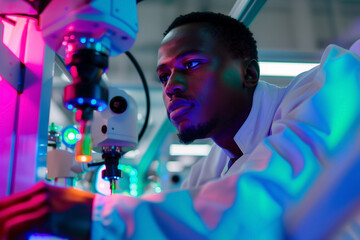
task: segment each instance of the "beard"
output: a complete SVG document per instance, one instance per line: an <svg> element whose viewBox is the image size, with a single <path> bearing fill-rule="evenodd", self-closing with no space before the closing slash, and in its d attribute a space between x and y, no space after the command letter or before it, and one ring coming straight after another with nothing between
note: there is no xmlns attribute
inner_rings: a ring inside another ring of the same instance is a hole
<svg viewBox="0 0 360 240"><path fill-rule="evenodd" d="M216 127L217 123L215 120L213 120L203 124L199 124L198 126L194 127L190 127L183 130L177 134L178 137L180 142L185 144L189 144L193 142L193 141L197 139L201 139L209 137L209 133Z"/></svg>

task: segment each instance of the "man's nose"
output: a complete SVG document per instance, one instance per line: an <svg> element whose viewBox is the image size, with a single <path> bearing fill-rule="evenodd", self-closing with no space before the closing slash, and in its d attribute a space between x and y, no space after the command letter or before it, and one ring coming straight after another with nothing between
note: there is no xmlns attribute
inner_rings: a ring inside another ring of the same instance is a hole
<svg viewBox="0 0 360 240"><path fill-rule="evenodd" d="M165 91L167 96L170 97L175 94L181 92L185 90L185 79L181 74L177 73L172 73L168 80L167 85L166 83Z"/></svg>

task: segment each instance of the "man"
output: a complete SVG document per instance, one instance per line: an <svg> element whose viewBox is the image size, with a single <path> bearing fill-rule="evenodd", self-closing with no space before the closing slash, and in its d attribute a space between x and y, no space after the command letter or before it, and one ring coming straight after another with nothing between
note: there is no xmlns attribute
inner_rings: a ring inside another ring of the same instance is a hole
<svg viewBox="0 0 360 240"><path fill-rule="evenodd" d="M169 27L159 49L157 74L163 86L163 97L169 118L178 130L180 139L185 143L200 138L212 138L216 144L208 156L194 165L188 178L183 185L183 190L135 198L118 195L106 196L94 195L71 189L64 189L40 184L28 191L0 201L0 233L12 239L26 232L47 232L75 239L84 239L90 236L95 239L282 239L288 230L283 221L284 212L291 206L300 202L311 185L324 168L336 161L360 157L360 150L356 148L360 140L360 111L356 103L360 102L359 86L360 58L358 54L332 45L325 50L320 66L298 76L284 89L259 81L259 71L255 41L247 28L235 20L220 14L208 13L192 13L178 18Z"/></svg>
<svg viewBox="0 0 360 240"><path fill-rule="evenodd" d="M180 140L187 143L200 138L212 138L217 145L227 152L233 163L244 154L233 139L236 133L247 118L252 106L253 94L259 78L259 69L257 61L257 54L256 43L248 29L234 19L220 15L211 19L211 14L201 14L197 13L175 20L166 32L159 51L157 72L164 89L163 94L164 103L167 109L169 118L178 130ZM209 23L203 24L202 16L207 16ZM191 21L191 25L185 24ZM224 31L224 26L228 28Z"/></svg>

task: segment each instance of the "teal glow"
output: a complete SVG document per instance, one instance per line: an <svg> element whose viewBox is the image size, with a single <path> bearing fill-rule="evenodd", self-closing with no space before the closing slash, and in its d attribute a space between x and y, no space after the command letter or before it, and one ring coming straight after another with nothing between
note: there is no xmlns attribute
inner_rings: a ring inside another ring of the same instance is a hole
<svg viewBox="0 0 360 240"><path fill-rule="evenodd" d="M310 186L312 182L318 175L322 168L320 164L309 145L305 142L290 129L286 128L280 137L276 135L270 137L265 142L273 153L272 159L263 174L265 180L273 182L274 184L279 184L285 187L287 192L296 197L301 198L303 192L307 190ZM285 184L290 182L292 184ZM302 128L306 131L305 127ZM275 142L274 146L271 145ZM298 156L295 159L294 156Z"/></svg>
<svg viewBox="0 0 360 240"><path fill-rule="evenodd" d="M129 184L130 191L130 195L136 197L137 197L139 193L138 190L138 181L137 170L131 166L127 165L125 165L121 164L119 168L121 170L125 173L129 175L129 179L130 185Z"/></svg>
<svg viewBox="0 0 360 240"><path fill-rule="evenodd" d="M354 66L359 65L359 60L349 54L339 57L338 56L339 53L337 49L333 49L330 53L329 58L332 58L332 61L326 61L323 67L326 73L327 82L321 90L325 94L319 95L319 105L321 100L323 105L325 102L327 104L318 110L326 113L327 119L332 130L327 139L328 146L332 148L336 147L344 138L347 133L347 129L351 128L355 129L358 125L357 118L360 117L356 114L360 100L360 95L356 92L360 87L360 82L358 81L359 75L359 68L355 68ZM339 81L342 81L341 88L339 90ZM324 102L322 98L326 99L328 101ZM335 97L328 97L329 95Z"/></svg>
<svg viewBox="0 0 360 240"><path fill-rule="evenodd" d="M158 186L154 188L155 193L160 193L162 190L160 186Z"/></svg>
<svg viewBox="0 0 360 240"><path fill-rule="evenodd" d="M272 196L264 186L261 181L256 178L256 174L250 174L247 176L242 176L239 180L237 188L238 192L237 194L242 197L236 198L242 203L234 204L235 208L230 211L237 211L241 212L241 216L244 216L242 223L245 229L249 229L251 233L256 233L259 224L264 225L265 222L271 223L274 219L278 219L282 217L283 210L280 204L273 199ZM266 235L266 231L263 233L257 233L261 236L266 237L263 239L276 239L276 235L272 236L272 234ZM257 206L253 207L249 208L249 206Z"/></svg>
<svg viewBox="0 0 360 240"><path fill-rule="evenodd" d="M130 172L132 169L132 167L130 166L121 165L120 169L125 172L127 173L131 173Z"/></svg>

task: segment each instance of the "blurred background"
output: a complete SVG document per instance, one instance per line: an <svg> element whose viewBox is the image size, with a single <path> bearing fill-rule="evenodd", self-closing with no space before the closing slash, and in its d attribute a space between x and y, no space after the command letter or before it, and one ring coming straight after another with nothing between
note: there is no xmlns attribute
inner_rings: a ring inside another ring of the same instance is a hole
<svg viewBox="0 0 360 240"><path fill-rule="evenodd" d="M171 189L179 186L189 172L189 167L202 157L207 155L212 143L208 140L199 140L187 146L179 144L175 130L168 122L162 100L162 90L156 74L157 51L163 36L163 32L176 16L194 11L210 11L229 14L236 1L232 0L145 0L138 3L138 10L139 32L134 46L131 50L145 74L150 91L151 105L150 119L146 132L137 149L126 154L120 162L129 168L125 171L130 173L132 169L137 169L137 174L146 180L145 193L158 192L165 189ZM348 49L360 36L360 0L268 0L249 26L257 41L260 61L271 62L317 63L327 45L336 44ZM138 130L143 125L146 112L146 102L144 90L138 73L125 54L110 59L109 70L104 78L107 85L123 89L135 99L138 107ZM59 61L55 68L50 113L50 122L63 128L74 123L74 113L64 108L62 103L63 89L69 82L63 67ZM276 73L268 74L263 73L260 79L280 85L285 85L293 78L290 76L280 76ZM132 181L130 175L121 183L125 185ZM95 173L87 181L96 181ZM283 68L278 71L287 70Z"/></svg>

